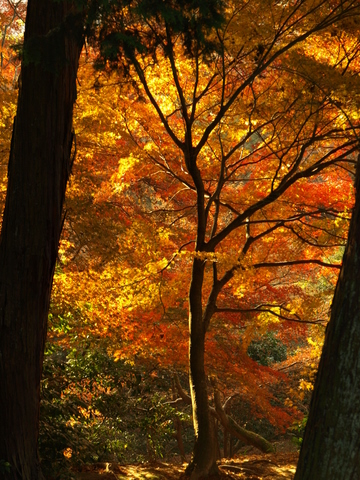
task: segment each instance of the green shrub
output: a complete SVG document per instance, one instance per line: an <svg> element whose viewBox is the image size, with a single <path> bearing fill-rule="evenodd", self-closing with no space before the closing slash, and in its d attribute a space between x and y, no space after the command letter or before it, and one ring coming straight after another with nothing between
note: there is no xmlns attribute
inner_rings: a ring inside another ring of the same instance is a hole
<svg viewBox="0 0 360 480"><path fill-rule="evenodd" d="M162 457L172 451L176 451L176 442L172 436L174 416L182 415L166 402L171 398L169 390L171 383L170 374L166 371L151 375L143 368L121 361L115 362L103 347L63 349L52 345L48 347L45 355L42 388L39 448L44 474L49 479L69 479L71 467L99 461L110 461L129 463Z"/></svg>
<svg viewBox="0 0 360 480"><path fill-rule="evenodd" d="M294 422L290 428L288 429L292 437L292 440L298 447L300 449L303 439L305 429L308 418L307 416L303 416L305 417L300 421Z"/></svg>
<svg viewBox="0 0 360 480"><path fill-rule="evenodd" d="M253 340L250 344L247 351L248 355L255 361L264 366L270 366L271 364L284 361L287 357L287 347L278 339L276 337L273 332L268 332L258 340Z"/></svg>

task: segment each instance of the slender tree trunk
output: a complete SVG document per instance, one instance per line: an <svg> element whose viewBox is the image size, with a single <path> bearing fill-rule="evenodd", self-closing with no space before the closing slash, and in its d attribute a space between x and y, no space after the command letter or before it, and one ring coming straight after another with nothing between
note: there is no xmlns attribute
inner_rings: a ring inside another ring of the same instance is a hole
<svg viewBox="0 0 360 480"><path fill-rule="evenodd" d="M360 165L358 160L356 180L356 201L351 220L349 234L342 267L335 291L331 312L331 318L326 331L325 341L310 407L310 411L300 455L295 480L352 480L360 478L360 313Z"/></svg>
<svg viewBox="0 0 360 480"><path fill-rule="evenodd" d="M190 378L190 385L192 404L193 421L195 433L195 444L193 458L187 469L187 474L189 474L191 479L197 479L201 477L206 477L217 473L218 469L216 463L216 448L213 427L210 417L206 377L204 365L205 343L205 328L202 315L202 290L204 274L204 263L201 259L194 258L189 297L189 320L190 338L189 342Z"/></svg>
<svg viewBox="0 0 360 480"><path fill-rule="evenodd" d="M71 166L70 161L72 138L72 119L73 105L76 98L76 77L81 46L81 17L73 11L72 1L28 0L24 47L26 64L22 66L20 91L9 164L9 179L0 246L0 479L37 480L42 478L37 451L39 416L40 385L50 294L62 223L62 210L66 186ZM75 38L74 29L77 24L79 35Z"/></svg>
<svg viewBox="0 0 360 480"><path fill-rule="evenodd" d="M186 457L185 452L182 436L182 423L179 417L175 415L174 420L174 424L175 430L174 437L177 441L178 446L180 455L183 462L185 462ZM177 388L176 384L179 383L178 377L174 374L173 385L173 393L172 397L174 402L178 398L177 393Z"/></svg>

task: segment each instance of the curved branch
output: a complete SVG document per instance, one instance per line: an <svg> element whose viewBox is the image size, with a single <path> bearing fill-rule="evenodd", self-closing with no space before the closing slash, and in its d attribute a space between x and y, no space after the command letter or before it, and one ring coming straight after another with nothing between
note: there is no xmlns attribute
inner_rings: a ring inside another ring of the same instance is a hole
<svg viewBox="0 0 360 480"><path fill-rule="evenodd" d="M291 318L277 313L270 309L262 308L256 307L258 308L241 309L243 308L226 308L216 307L216 312L221 313L249 313L254 312L259 313L263 312L271 314L282 320L292 322L304 324L320 325L323 326L326 322L327 324L327 320L315 320L313 321L309 320L305 320L298 318Z"/></svg>
<svg viewBox="0 0 360 480"><path fill-rule="evenodd" d="M253 432L247 430L239 426L230 416L226 414L222 406L220 397L220 393L217 386L217 382L215 378L212 378L211 381L213 387L214 393L215 410L218 418L225 429L229 431L232 435L241 440L249 444L254 446L260 450L265 453L275 452L274 446L263 437Z"/></svg>

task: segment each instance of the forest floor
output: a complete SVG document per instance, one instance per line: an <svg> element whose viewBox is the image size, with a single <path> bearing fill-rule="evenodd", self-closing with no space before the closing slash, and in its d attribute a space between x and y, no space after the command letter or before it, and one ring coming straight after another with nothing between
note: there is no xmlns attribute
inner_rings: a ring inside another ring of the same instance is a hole
<svg viewBox="0 0 360 480"><path fill-rule="evenodd" d="M292 480L295 473L298 457L298 453L295 449L290 447L286 452L284 448L272 454L257 454L255 448L253 452L240 455L230 460L223 459L219 463L221 474L220 480ZM145 463L134 465L102 464L90 465L75 475L78 480L178 480L182 478L186 464L182 465L173 463L158 462L153 464Z"/></svg>

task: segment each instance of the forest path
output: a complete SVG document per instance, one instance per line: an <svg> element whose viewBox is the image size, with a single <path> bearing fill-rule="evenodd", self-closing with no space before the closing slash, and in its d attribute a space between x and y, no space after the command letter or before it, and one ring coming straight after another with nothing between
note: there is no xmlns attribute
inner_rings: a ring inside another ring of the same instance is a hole
<svg viewBox="0 0 360 480"><path fill-rule="evenodd" d="M233 480L237 479L248 480L292 480L295 473L298 457L298 453L294 452L280 453L256 455L242 455L241 457L229 460L224 459L220 462L221 480ZM76 480L178 480L182 477L184 470L184 466L167 463L157 463L155 464L123 465L113 464L99 464L88 467L81 472L76 473Z"/></svg>

